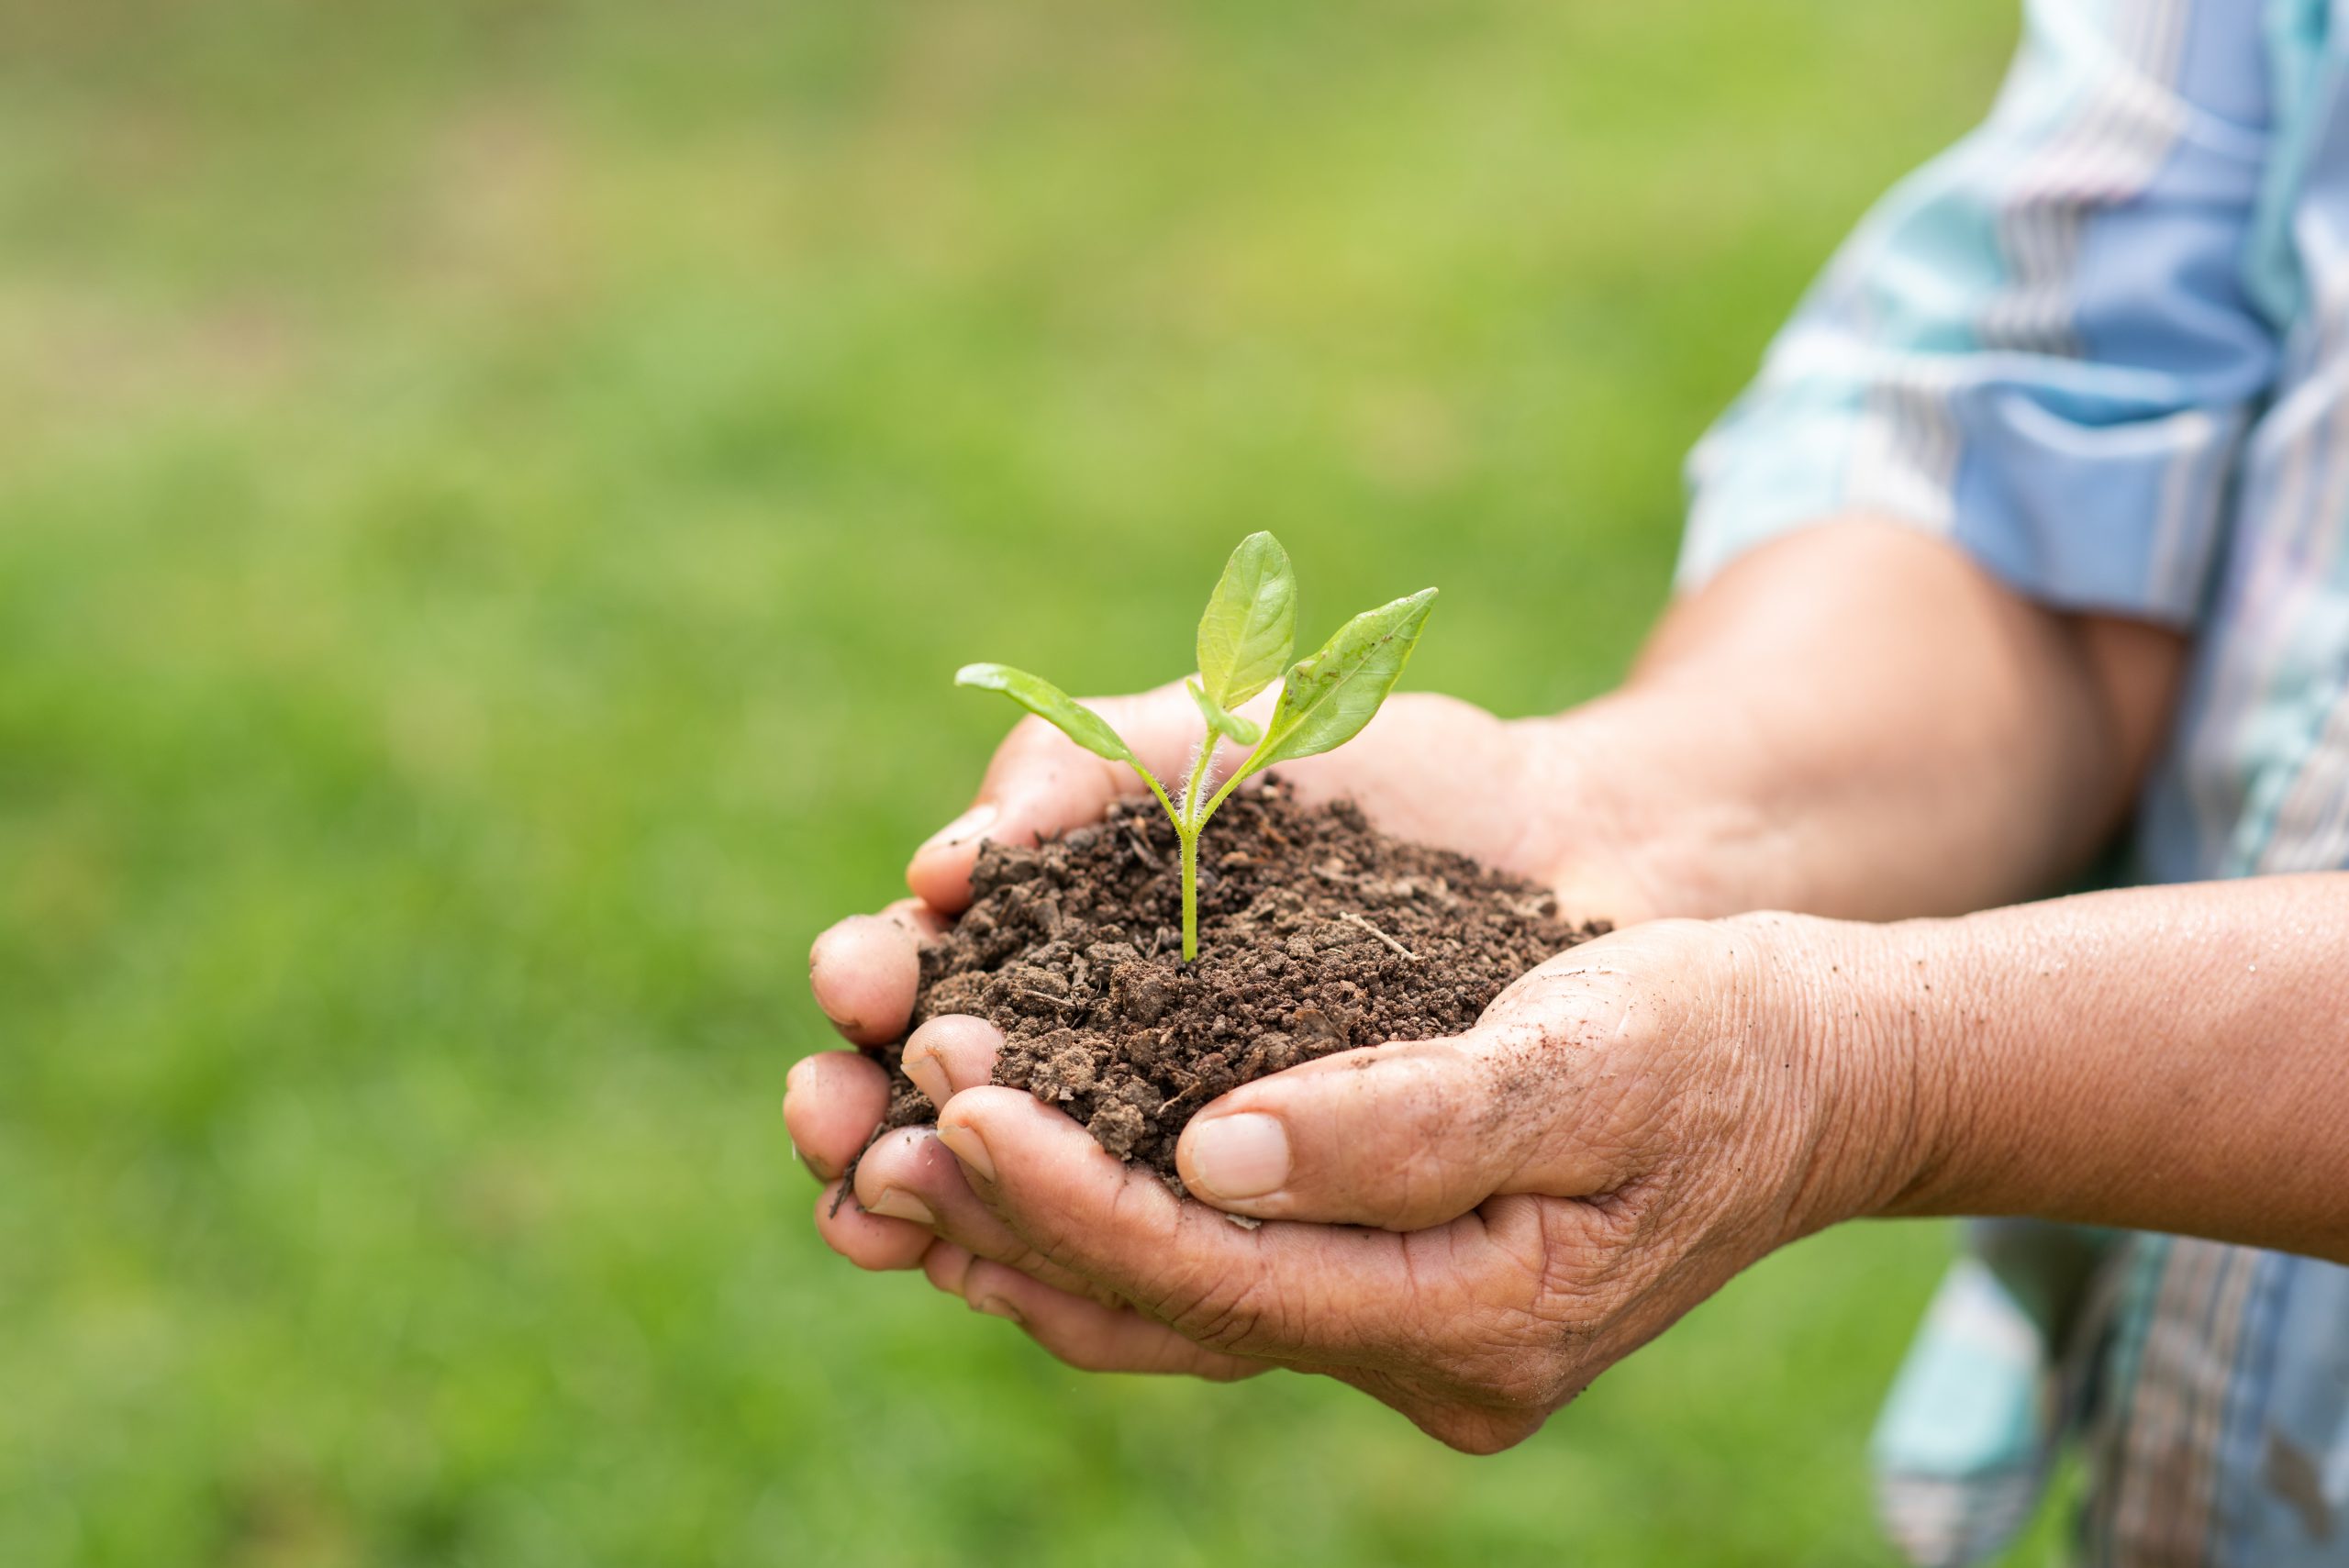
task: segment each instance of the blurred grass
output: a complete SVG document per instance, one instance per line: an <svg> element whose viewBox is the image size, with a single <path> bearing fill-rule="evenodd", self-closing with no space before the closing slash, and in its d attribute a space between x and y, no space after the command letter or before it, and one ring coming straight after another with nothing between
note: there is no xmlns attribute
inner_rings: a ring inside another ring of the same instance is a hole
<svg viewBox="0 0 2349 1568"><path fill-rule="evenodd" d="M827 1040L803 995L801 953L822 922L887 896L907 844L959 807L1002 716L944 684L966 657L1002 656L1105 690L1164 677L1219 555L1245 528L1277 527L1309 584L1308 621L1432 580L1448 606L1412 676L1511 712L1558 706L1605 686L1665 591L1681 456L1835 239L1885 183L1965 126L1986 101L2013 23L2005 5L1752 0L946 5L274 4L8 6L0 20L0 1563L338 1563L1878 1562L1859 1466L1864 1429L1944 1246L1930 1228L1847 1229L1774 1259L1508 1457L1463 1460L1345 1392L1289 1378L1228 1389L1074 1376L907 1279L857 1276L817 1246L774 1109L786 1062Z"/></svg>

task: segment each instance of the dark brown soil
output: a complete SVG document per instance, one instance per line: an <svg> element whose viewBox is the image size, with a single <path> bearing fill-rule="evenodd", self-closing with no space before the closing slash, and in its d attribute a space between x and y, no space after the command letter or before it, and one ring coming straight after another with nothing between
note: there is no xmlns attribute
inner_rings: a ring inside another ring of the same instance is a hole
<svg viewBox="0 0 2349 1568"><path fill-rule="evenodd" d="M1180 1130L1197 1108L1243 1082L1344 1049L1461 1033L1508 984L1551 955L1608 929L1564 924L1549 892L1453 853L1376 834L1349 802L1308 810L1275 783L1228 800L1202 838L1198 961L1180 962L1177 840L1163 813L1148 799L1114 806L1106 821L1031 851L985 845L974 876L977 899L949 933L924 951L914 1025L942 1014L974 1014L997 1024L1008 1040L994 1079L1062 1106L1114 1154L1150 1166L1175 1186L1174 1151ZM886 1129L932 1121L936 1108L898 1070L901 1043L874 1050L895 1079Z"/></svg>

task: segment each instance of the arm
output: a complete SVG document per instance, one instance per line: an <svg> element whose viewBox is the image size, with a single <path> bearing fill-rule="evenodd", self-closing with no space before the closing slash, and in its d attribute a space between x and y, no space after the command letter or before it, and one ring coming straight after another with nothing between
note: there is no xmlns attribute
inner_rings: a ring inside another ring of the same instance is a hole
<svg viewBox="0 0 2349 1568"><path fill-rule="evenodd" d="M1574 762L1580 785L1568 798L1599 800L1636 854L1647 909L1660 915L1711 916L1765 906L1876 919L1975 908L2047 892L2105 843L2126 811L2171 706L2186 644L2177 635L2143 623L2050 611L2021 600L1947 542L1880 518L1854 516L1765 544L1675 606L1649 642L1626 689L1541 727Z"/></svg>
<svg viewBox="0 0 2349 1568"><path fill-rule="evenodd" d="M2349 1262L2349 974L2342 961L2342 934L2349 929L2349 873L2323 873L2098 894L1943 921L1892 926L1872 940L1866 985L1882 1061L1914 1063L1920 1096L1913 1141L1878 1151L1895 1178L1877 1212L1927 1214L2023 1214L2201 1236Z"/></svg>

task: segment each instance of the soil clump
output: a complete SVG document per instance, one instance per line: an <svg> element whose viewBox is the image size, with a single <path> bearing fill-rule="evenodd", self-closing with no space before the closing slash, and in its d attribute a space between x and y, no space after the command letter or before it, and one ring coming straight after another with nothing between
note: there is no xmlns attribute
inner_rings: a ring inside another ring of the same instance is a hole
<svg viewBox="0 0 2349 1568"><path fill-rule="evenodd" d="M994 1079L1060 1106L1115 1155L1151 1167L1179 1192L1173 1154L1182 1128L1197 1109L1241 1083L1342 1050L1464 1032L1507 985L1553 954L1609 929L1565 924L1551 892L1458 854L1375 833L1350 801L1305 808L1275 780L1227 800L1201 840L1198 960L1180 962L1178 847L1171 825L1150 799L1115 804L1105 820L1030 850L985 844L974 873L974 902L944 937L923 950L914 1025L947 1013L985 1017L1008 1037ZM937 1109L900 1071L901 1042L867 1051L891 1071L894 1090L884 1129L934 1121Z"/></svg>

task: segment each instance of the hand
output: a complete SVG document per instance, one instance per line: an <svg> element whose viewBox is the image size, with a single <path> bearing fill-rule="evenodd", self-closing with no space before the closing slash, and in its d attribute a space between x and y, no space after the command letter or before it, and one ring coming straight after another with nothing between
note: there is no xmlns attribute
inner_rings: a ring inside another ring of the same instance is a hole
<svg viewBox="0 0 2349 1568"><path fill-rule="evenodd" d="M1410 694L1393 698L1346 748L1279 769L1306 802L1351 795L1380 829L1467 852L1557 888L1573 918L1599 916L1623 923L1654 911L1658 902L1615 846L1627 839L1582 779L1591 775L1554 722L1509 723L1449 697ZM1099 819L1110 801L1142 790L1131 770L1085 752L1039 719L1016 726L988 768L974 806L918 850L907 876L915 895L874 917L853 917L821 935L811 956L811 984L820 1006L852 1042L875 1045L900 1038L910 1018L918 974L917 945L970 902L969 876L983 839L1021 844ZM852 1051L806 1058L792 1068L785 1109L794 1144L827 1188L818 1206L819 1229L837 1250L864 1268L909 1269L921 1262L934 1235L889 1180L902 1156L952 1173L942 1153L912 1154L928 1134L894 1137L860 1169L860 1202L833 1211L838 1175L865 1145L886 1108L886 1078L877 1065ZM1201 730L1197 708L1179 685L1093 704L1162 778L1180 773ZM909 1049L907 1069L938 1104L966 1083L948 1081L949 1058ZM1274 700L1268 693L1248 710L1261 720ZM1227 745L1220 765L1240 760Z"/></svg>
<svg viewBox="0 0 2349 1568"><path fill-rule="evenodd" d="M1246 1235L1108 1156L1059 1111L986 1082L1000 1036L976 1018L933 1019L907 1049L946 1093L938 1129L893 1135L859 1168L860 1195L912 1207L932 1236L921 1262L934 1284L1008 1318L1077 1366L1234 1376L1277 1365L1342 1377L1464 1450L1504 1447L1727 1279L1785 1240L1862 1214L2024 1214L2349 1259L2341 1216L2343 1094L2332 1092L2343 991L2332 946L2349 877L2323 873L2087 895L1950 919L1860 926L1780 915L1646 924L1560 954L1508 990L1464 1036L1345 1053L1246 1084L1200 1111L1177 1145L1178 1166L1196 1197L1263 1224Z"/></svg>
<svg viewBox="0 0 2349 1568"><path fill-rule="evenodd" d="M931 1281L1025 1327L1041 1344L1079 1367L1236 1376L1274 1364L1330 1374L1370 1393L1454 1448L1488 1452L1520 1441L1594 1378L1770 1250L1832 1222L1886 1206L1902 1184L1898 1132L1913 1119L1904 1037L1856 1023L1840 983L1876 929L1770 916L1642 925L1555 957L1504 994L1468 1035L1350 1051L1246 1084L1206 1108L1183 1134L1177 1162L1194 1195L1264 1224L1249 1232L1108 1155L1070 1118L1019 1091L985 1085L984 1068L999 1037L977 1019L938 1020L931 1049L963 1087L945 1102L939 1130L882 1176L935 1217Z"/></svg>

